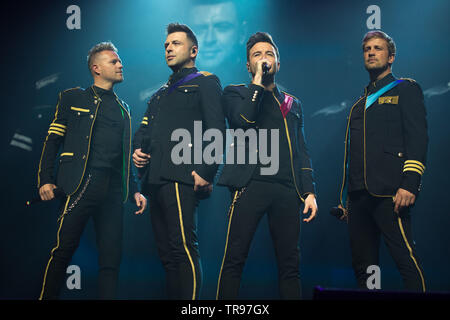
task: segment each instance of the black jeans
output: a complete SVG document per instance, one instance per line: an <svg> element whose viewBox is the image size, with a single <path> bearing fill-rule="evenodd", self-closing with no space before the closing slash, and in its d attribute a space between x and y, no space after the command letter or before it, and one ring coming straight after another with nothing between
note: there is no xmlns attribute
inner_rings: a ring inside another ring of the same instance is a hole
<svg viewBox="0 0 450 320"><path fill-rule="evenodd" d="M301 289L299 273L299 253L300 215L301 201L298 196L295 189L278 183L272 183L252 180L242 192L237 191L233 195L233 201L229 211L229 222L224 256L218 282L216 299L237 299L239 290L242 272L254 234L261 218L267 211L269 225L278 265L279 290L282 299L301 299Z"/></svg>
<svg viewBox="0 0 450 320"><path fill-rule="evenodd" d="M191 185L187 185L174 182L171 182L166 184L157 186L150 186L149 207L153 230L160 258L166 273L166 282L167 292L169 299L193 300L198 298L200 293L202 282L202 272L197 235L197 217L196 208L199 202L198 198Z"/></svg>
<svg viewBox="0 0 450 320"><path fill-rule="evenodd" d="M98 261L99 265L99 299L114 299L116 296L118 277L122 248L123 212L122 176L110 170L87 169L85 177L76 193L66 199L63 205L57 231L57 243L51 252L50 258L46 266L40 299L57 299L65 280L66 270L77 247L84 229L89 218L93 218L96 235L96 240L99 253Z"/></svg>
<svg viewBox="0 0 450 320"><path fill-rule="evenodd" d="M367 279L371 275L367 273L367 268L371 265L379 266L379 256L380 236L382 235L389 251L394 260L401 275L406 289L414 291L425 291L425 284L423 272L416 254L413 240L412 242L410 208L405 208L398 214L394 212L394 205L392 197L386 198L374 197L364 190L349 193L348 224L352 257L352 264L359 288L367 289ZM380 268L381 274L381 284L383 276L382 268Z"/></svg>

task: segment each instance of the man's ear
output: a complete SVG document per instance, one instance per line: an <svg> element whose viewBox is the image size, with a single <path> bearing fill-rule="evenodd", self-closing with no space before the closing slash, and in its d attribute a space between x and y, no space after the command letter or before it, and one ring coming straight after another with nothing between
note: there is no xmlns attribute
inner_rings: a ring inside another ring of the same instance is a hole
<svg viewBox="0 0 450 320"><path fill-rule="evenodd" d="M191 48L191 55L190 55L192 59L195 59L198 53L198 47L194 45Z"/></svg>
<svg viewBox="0 0 450 320"><path fill-rule="evenodd" d="M251 73L250 67L250 63L247 61L246 66L249 73Z"/></svg>
<svg viewBox="0 0 450 320"><path fill-rule="evenodd" d="M388 61L389 64L392 65L395 59L395 55L393 54L389 56Z"/></svg>
<svg viewBox="0 0 450 320"><path fill-rule="evenodd" d="M91 68L91 72L96 75L99 75L100 73L100 68L97 64L93 64Z"/></svg>

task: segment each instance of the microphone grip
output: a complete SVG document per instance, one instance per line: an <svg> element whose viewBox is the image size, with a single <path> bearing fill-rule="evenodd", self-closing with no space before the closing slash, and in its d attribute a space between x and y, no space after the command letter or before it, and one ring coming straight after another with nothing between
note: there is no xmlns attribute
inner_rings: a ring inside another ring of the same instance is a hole
<svg viewBox="0 0 450 320"><path fill-rule="evenodd" d="M61 198L61 197L65 196L65 195L62 189L57 187L58 188L53 189L54 197L55 198L51 200L53 200L57 198ZM32 205L44 201L39 197L41 196L39 196L27 201L26 202L26 206L30 206Z"/></svg>
<svg viewBox="0 0 450 320"><path fill-rule="evenodd" d="M334 216L339 219L344 215L344 210L340 209L342 208L337 207L333 207L330 209L330 213L333 217Z"/></svg>
<svg viewBox="0 0 450 320"><path fill-rule="evenodd" d="M270 68L266 62L265 61L262 65L263 75L265 75L269 72Z"/></svg>

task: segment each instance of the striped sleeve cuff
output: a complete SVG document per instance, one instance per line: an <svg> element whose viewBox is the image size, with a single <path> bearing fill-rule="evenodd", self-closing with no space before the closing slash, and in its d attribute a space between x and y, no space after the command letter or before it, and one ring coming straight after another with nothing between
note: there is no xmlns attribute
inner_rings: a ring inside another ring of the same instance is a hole
<svg viewBox="0 0 450 320"><path fill-rule="evenodd" d="M48 133L51 134L51 133L56 134L60 136L64 136L66 132L67 127L64 125L56 123L51 123L49 128Z"/></svg>
<svg viewBox="0 0 450 320"><path fill-rule="evenodd" d="M417 173L422 176L425 170L425 166L419 161L415 160L406 160L404 164L403 171L403 172L412 171Z"/></svg>

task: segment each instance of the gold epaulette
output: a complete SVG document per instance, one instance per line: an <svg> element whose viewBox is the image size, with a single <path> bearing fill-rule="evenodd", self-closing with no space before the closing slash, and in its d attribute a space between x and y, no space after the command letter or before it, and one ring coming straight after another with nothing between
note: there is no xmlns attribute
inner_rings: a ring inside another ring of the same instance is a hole
<svg viewBox="0 0 450 320"><path fill-rule="evenodd" d="M64 92L66 92L72 90L80 89L82 87L77 86L79 87L70 88L63 91Z"/></svg>
<svg viewBox="0 0 450 320"><path fill-rule="evenodd" d="M205 71L199 71L199 73L203 74L205 76L209 76L214 75L212 73Z"/></svg>
<svg viewBox="0 0 450 320"><path fill-rule="evenodd" d="M406 80L410 82L417 82L413 79L409 78L399 78L402 80Z"/></svg>

